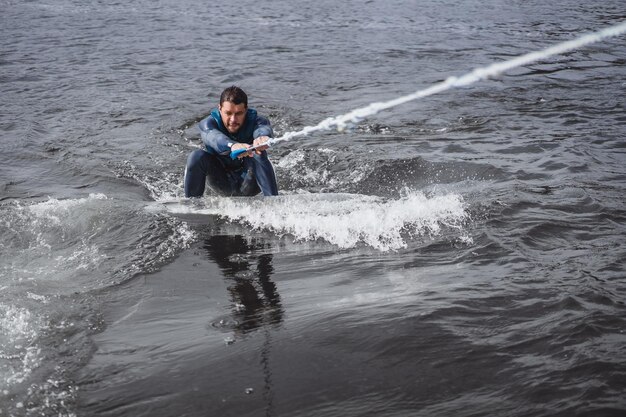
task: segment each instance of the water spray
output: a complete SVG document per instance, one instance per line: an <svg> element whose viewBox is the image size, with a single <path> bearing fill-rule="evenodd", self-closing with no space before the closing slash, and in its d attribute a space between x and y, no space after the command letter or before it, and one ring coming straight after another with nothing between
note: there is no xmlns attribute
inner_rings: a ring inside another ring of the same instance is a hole
<svg viewBox="0 0 626 417"><path fill-rule="evenodd" d="M245 149L239 149L231 152L231 158L235 159L243 153L248 152L262 146L267 146L296 137L305 136L318 131L326 131L335 128L340 131L382 111L415 100L443 92L456 87L464 87L482 80L497 76L509 70L543 60L555 55L559 55L611 37L615 37L626 33L626 21L619 24L594 32L587 34L573 40L563 42L539 51L531 52L509 60L474 69L473 71L459 77L449 77L444 81L422 90L384 102L376 102L364 107L353 110L345 114L328 118L313 126L307 126L298 131L288 132L277 138L272 138L262 145L255 146Z"/></svg>

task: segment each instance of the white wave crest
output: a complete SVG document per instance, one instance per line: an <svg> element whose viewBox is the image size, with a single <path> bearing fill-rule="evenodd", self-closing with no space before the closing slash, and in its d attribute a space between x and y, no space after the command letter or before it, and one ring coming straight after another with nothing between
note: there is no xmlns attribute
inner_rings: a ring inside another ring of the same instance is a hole
<svg viewBox="0 0 626 417"><path fill-rule="evenodd" d="M354 194L310 194L288 195L271 198L206 198L199 204L180 204L166 205L169 211L175 213L189 213L215 215L258 229L270 230L280 236L291 235L298 241L309 241L322 239L341 248L352 248L362 243L381 251L396 250L407 247L407 240L419 236L440 234L442 226L461 228L467 216L462 196L455 194L439 195L429 197L419 191L397 199L387 199L379 197Z"/></svg>

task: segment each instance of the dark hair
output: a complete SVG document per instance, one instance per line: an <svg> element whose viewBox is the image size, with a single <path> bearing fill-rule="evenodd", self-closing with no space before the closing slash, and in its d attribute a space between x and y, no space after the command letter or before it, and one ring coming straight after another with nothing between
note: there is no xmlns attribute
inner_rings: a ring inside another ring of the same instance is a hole
<svg viewBox="0 0 626 417"><path fill-rule="evenodd" d="M240 88L236 86L232 86L225 89L222 93L220 97L220 106L226 101L233 102L235 105L244 104L246 108L248 105L248 99L246 93Z"/></svg>

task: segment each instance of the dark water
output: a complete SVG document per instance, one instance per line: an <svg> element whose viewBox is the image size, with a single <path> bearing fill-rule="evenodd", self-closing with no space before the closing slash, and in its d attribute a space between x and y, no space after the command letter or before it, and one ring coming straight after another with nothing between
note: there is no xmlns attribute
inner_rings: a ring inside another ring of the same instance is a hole
<svg viewBox="0 0 626 417"><path fill-rule="evenodd" d="M493 416L619 416L626 412L626 276L626 152L626 48L623 36L513 71L501 77L396 107L346 132L322 133L278 144L271 150L282 194L277 198L228 199L211 196L193 203L180 198L185 155L199 145L195 123L209 112L224 87L235 83L248 92L252 105L269 117L279 135L376 101L392 99L478 67L552 45L624 20L624 1L466 1L242 2L237 3L175 2L4 1L0 1L0 260L0 416Z"/></svg>

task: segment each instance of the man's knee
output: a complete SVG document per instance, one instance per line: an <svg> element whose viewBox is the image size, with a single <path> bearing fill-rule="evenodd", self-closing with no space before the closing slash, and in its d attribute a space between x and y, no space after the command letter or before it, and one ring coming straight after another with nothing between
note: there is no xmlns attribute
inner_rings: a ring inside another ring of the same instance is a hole
<svg viewBox="0 0 626 417"><path fill-rule="evenodd" d="M260 155L255 153L251 159L252 159L254 164L258 166L263 167L271 166L271 163L268 156L266 152L265 151L260 154Z"/></svg>
<svg viewBox="0 0 626 417"><path fill-rule="evenodd" d="M192 151L189 155L187 159L187 169L193 169L200 166L203 162L203 160L207 157L207 153L203 150L199 149Z"/></svg>

